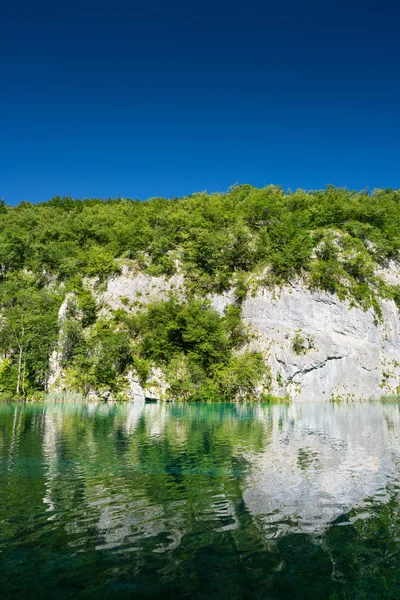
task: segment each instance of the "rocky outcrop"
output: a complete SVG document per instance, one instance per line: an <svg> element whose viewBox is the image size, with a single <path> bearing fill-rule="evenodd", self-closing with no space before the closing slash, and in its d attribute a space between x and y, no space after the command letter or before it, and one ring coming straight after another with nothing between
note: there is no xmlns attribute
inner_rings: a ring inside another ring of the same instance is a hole
<svg viewBox="0 0 400 600"><path fill-rule="evenodd" d="M63 370L61 365L63 348L64 346L64 325L66 321L69 301L74 297L71 293L67 293L59 309L58 316L58 324L59 328L58 337L58 344L56 349L54 349L50 357L50 375L48 381L48 391L59 391L63 390L64 375Z"/></svg>
<svg viewBox="0 0 400 600"><path fill-rule="evenodd" d="M321 401L333 399L366 399L400 392L400 321L398 309L393 301L381 300L382 319L378 320L372 309L364 311L330 293L309 290L300 281L279 289L271 290L260 288L254 293L247 294L242 306L242 316L255 335L251 343L252 348L260 350L267 357L271 369L273 394L291 399ZM105 314L109 309L122 308L133 312L154 298L164 299L172 292L184 297L184 282L182 274L171 278L155 277L124 267L121 275L109 279L106 290L96 297ZM128 384L127 396L133 400L142 400L146 397L163 398L167 390L163 373L158 369L153 373L147 388L142 388L136 375L130 371L127 378ZM234 293L209 295L212 305L222 314L225 307L234 302ZM52 358L53 381L62 377L56 354ZM392 282L399 272L391 267L379 274ZM63 317L66 303L60 311L60 321Z"/></svg>
<svg viewBox="0 0 400 600"><path fill-rule="evenodd" d="M383 321L378 321L372 309L366 311L339 300L336 296L323 292L311 292L298 283L278 291L260 290L255 297L248 297L243 304L243 318L258 334L257 344L264 349L268 347L276 394L282 393L301 400L327 400L333 398L353 399L369 398L397 392L400 381L400 322L398 310L393 301L382 300ZM308 347L296 349L296 339L313 340Z"/></svg>
<svg viewBox="0 0 400 600"><path fill-rule="evenodd" d="M132 310L142 305L146 304L154 298L162 299L166 299L171 292L179 295L183 295L184 285L184 279L182 275L174 275L168 278L164 277L157 277L149 276L142 272L135 269L131 269L124 265L121 270L121 275L109 279L106 290L98 295L98 299L105 309L110 308L113 310L120 308Z"/></svg>

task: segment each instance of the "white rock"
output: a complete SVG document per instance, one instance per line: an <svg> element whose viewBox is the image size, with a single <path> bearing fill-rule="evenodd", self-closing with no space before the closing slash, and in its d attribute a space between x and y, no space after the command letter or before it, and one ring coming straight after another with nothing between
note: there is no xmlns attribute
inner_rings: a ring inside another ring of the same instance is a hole
<svg viewBox="0 0 400 600"><path fill-rule="evenodd" d="M393 301L382 301L383 321L378 323L372 310L365 311L350 306L349 301L342 302L334 295L324 292L311 292L299 284L283 288L279 293L261 290L253 297L248 296L243 305L243 318L260 336L259 345L261 349L269 347L273 378L279 373L284 386L275 386L275 393L286 392L293 398L300 400L327 400L335 396L353 397L357 399L380 396L384 393L394 393L400 382L398 365L400 361L400 323L398 309ZM314 339L314 348L298 356L294 351L292 345L296 330Z"/></svg>
<svg viewBox="0 0 400 600"><path fill-rule="evenodd" d="M334 397L364 399L398 392L400 384L400 324L399 313L394 301L381 300L383 319L379 323L372 309L365 311L350 306L349 301L341 301L335 295L319 291L310 292L301 281L273 291L260 288L254 295L248 295L243 304L243 319L257 335L249 346L262 352L268 359L272 374L274 394L298 400L328 400ZM105 307L105 316L110 309L122 308L132 311L137 310L139 302L142 306L155 299L167 299L169 292L176 292L180 298L185 298L183 274L177 274L170 278L154 277L123 267L122 274L109 279L106 290L97 296L98 304ZM129 390L128 394L131 399L143 401L145 397L164 398L168 390L164 375L160 369L155 369L144 390L134 374L128 374ZM222 315L226 306L234 302L234 293L208 295L215 309ZM293 349L293 338L297 332L313 341L312 347L302 354L296 354ZM50 381L53 385L62 378L62 371L59 365L59 353L54 353L51 358L52 374ZM379 274L392 283L396 282L399 269L397 263ZM68 300L68 296L60 309L60 325L64 319Z"/></svg>

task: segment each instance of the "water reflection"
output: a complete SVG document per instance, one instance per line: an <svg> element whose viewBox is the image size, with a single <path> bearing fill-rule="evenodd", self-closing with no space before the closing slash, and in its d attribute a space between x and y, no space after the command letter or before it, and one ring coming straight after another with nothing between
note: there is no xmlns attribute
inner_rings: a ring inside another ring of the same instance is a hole
<svg viewBox="0 0 400 600"><path fill-rule="evenodd" d="M112 598L317 598L397 598L400 527L399 512L400 413L398 404L365 403L341 405L307 403L288 405L220 405L142 404L120 406L76 404L29 406L0 404L0 582L3 598Z"/></svg>
<svg viewBox="0 0 400 600"><path fill-rule="evenodd" d="M383 502L389 499L387 487L391 481L397 481L400 455L400 413L398 405L390 405L378 403L366 403L343 405L304 403L286 408L278 407L273 408L273 431L269 445L263 451L250 459L251 466L246 479L244 499L252 514L265 516L264 523L268 533L268 524L279 523L280 529L320 533L337 517L355 507L362 507L373 499ZM272 527L275 536L276 527Z"/></svg>

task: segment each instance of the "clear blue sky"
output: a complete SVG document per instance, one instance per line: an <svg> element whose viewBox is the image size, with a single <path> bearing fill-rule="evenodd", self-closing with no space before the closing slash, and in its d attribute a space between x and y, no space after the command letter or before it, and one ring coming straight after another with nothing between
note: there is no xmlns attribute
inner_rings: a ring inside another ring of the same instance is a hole
<svg viewBox="0 0 400 600"><path fill-rule="evenodd" d="M96 197L124 196L143 199L154 196L179 196L202 190L223 191L236 182L262 186L273 182L289 188L321 188L330 183L351 188L400 187L400 5L398 1L249 0L238 3L233 0L115 0L111 2L80 0L3 0L0 21L0 194L9 205L23 200L44 201L53 196Z"/></svg>

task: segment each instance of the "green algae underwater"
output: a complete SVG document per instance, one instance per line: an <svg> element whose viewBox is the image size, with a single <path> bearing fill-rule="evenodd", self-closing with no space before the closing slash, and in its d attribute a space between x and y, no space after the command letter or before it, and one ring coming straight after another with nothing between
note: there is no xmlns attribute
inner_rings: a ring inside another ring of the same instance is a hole
<svg viewBox="0 0 400 600"><path fill-rule="evenodd" d="M115 404L0 404L0 588L2 600L36 599L187 598L294 600L399 598L400 521L399 506L400 478L400 407L397 403L307 403L287 405L240 404Z"/></svg>

